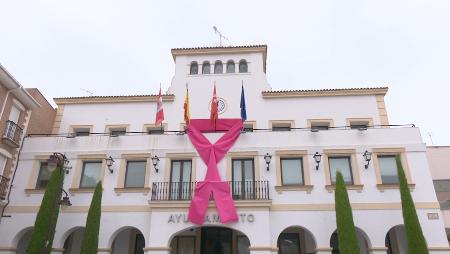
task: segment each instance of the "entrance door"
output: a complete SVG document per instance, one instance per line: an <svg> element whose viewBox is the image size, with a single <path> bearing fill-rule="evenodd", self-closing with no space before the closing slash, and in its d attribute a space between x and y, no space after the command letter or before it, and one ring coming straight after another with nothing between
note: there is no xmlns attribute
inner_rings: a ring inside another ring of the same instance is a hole
<svg viewBox="0 0 450 254"><path fill-rule="evenodd" d="M300 238L298 233L281 233L279 239L279 244L278 242L279 250L278 254L299 254L301 253L300 248L300 242L299 240Z"/></svg>
<svg viewBox="0 0 450 254"><path fill-rule="evenodd" d="M201 229L201 254L232 254L232 231L231 229L216 227L206 227Z"/></svg>
<svg viewBox="0 0 450 254"><path fill-rule="evenodd" d="M255 199L254 171L254 163L253 159L233 159L232 164L233 170L232 175L233 173L233 180L232 184L233 198L238 200L240 199L244 200L249 199Z"/></svg>

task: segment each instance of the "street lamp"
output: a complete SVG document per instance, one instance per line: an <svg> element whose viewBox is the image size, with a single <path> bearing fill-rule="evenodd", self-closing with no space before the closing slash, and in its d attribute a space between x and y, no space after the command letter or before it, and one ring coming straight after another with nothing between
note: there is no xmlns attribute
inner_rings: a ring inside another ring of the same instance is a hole
<svg viewBox="0 0 450 254"><path fill-rule="evenodd" d="M320 169L319 168L319 163L320 165L322 155L317 152L313 155L313 157L316 163L316 170Z"/></svg>
<svg viewBox="0 0 450 254"><path fill-rule="evenodd" d="M158 173L158 164L160 160L157 155L155 155L150 159L152 159L152 163L155 169L156 173Z"/></svg>
<svg viewBox="0 0 450 254"><path fill-rule="evenodd" d="M109 158L106 158L106 162L108 169L112 175L113 171L112 167L115 161L114 160L110 155Z"/></svg>
<svg viewBox="0 0 450 254"><path fill-rule="evenodd" d="M369 164L371 160L372 154L373 153L366 150L363 155L364 158L366 162L365 167L365 169L368 169Z"/></svg>
<svg viewBox="0 0 450 254"><path fill-rule="evenodd" d="M270 155L268 154L270 153L266 153L264 156L265 161L267 165L267 171L269 171L269 167L272 156Z"/></svg>

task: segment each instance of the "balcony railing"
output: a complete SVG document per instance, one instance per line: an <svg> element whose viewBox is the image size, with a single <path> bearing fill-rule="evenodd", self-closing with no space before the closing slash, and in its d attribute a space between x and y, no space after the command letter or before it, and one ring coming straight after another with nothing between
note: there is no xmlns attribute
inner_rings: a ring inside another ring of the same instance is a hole
<svg viewBox="0 0 450 254"><path fill-rule="evenodd" d="M154 182L152 185L152 190L151 201L174 201L191 200L194 195L195 185L196 187L196 182ZM268 181L229 181L232 198L235 200L269 200L269 185Z"/></svg>
<svg viewBox="0 0 450 254"><path fill-rule="evenodd" d="M0 176L0 200L4 200L6 196L8 187L9 180L10 179L5 177L1 175Z"/></svg>
<svg viewBox="0 0 450 254"><path fill-rule="evenodd" d="M3 140L8 142L11 145L16 146L16 147L20 145L20 140L22 136L23 130L17 124L12 121L7 121L7 123L4 134L3 135Z"/></svg>

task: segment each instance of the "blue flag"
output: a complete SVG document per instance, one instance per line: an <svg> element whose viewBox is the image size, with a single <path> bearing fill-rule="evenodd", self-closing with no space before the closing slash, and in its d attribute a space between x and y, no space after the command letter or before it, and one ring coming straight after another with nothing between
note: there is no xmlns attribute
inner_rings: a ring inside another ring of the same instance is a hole
<svg viewBox="0 0 450 254"><path fill-rule="evenodd" d="M242 84L241 97L240 105L241 111L241 117L242 121L245 121L247 118L246 110L245 99L244 88Z"/></svg>

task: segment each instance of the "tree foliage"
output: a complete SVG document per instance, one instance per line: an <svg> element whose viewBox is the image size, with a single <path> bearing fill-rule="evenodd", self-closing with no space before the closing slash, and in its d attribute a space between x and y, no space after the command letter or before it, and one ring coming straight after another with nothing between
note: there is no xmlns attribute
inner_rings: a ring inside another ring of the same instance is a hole
<svg viewBox="0 0 450 254"><path fill-rule="evenodd" d="M401 199L403 216L404 224L406 233L406 237L408 245L408 254L428 254L428 248L422 231L418 217L416 211L415 205L412 198L408 185L401 161L399 155L396 158L397 169L399 178Z"/></svg>
<svg viewBox="0 0 450 254"><path fill-rule="evenodd" d="M52 173L44 194L37 216L35 222L31 238L26 251L27 254L47 254L51 252L54 235L60 208L59 202L61 197L61 188L64 174L59 166Z"/></svg>
<svg viewBox="0 0 450 254"><path fill-rule="evenodd" d="M81 254L96 254L98 250L98 244L100 224L101 212L102 190L102 184L100 180L96 186L92 199L87 218L86 223L85 229L83 237L81 244Z"/></svg>
<svg viewBox="0 0 450 254"><path fill-rule="evenodd" d="M335 204L336 220L337 228L338 242L339 252L345 254L360 254L360 249L352 214L352 209L349 200L347 191L344 180L342 175L338 170L336 178L335 200Z"/></svg>

